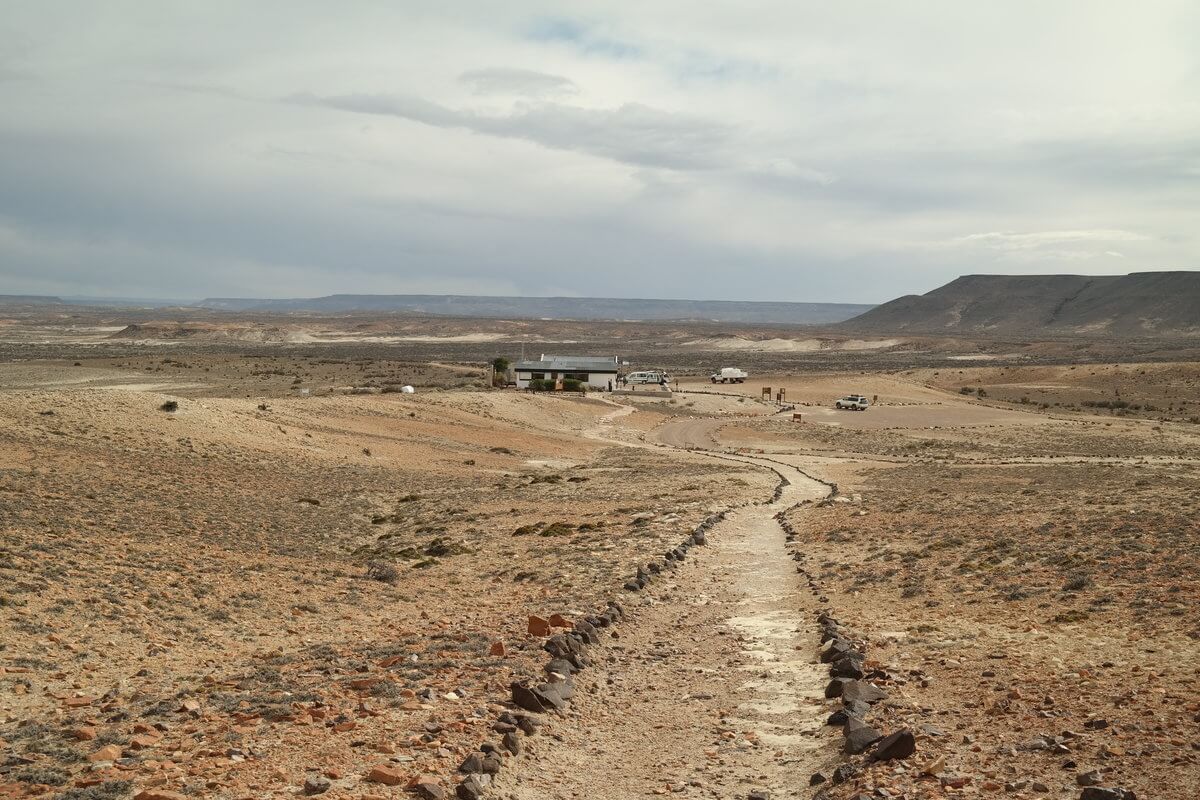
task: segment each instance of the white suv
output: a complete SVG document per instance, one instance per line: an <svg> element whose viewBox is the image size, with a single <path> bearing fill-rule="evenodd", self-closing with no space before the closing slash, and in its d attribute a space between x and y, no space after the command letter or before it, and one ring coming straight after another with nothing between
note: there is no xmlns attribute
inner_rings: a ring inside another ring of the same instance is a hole
<svg viewBox="0 0 1200 800"><path fill-rule="evenodd" d="M865 396L855 395L850 395L837 400L834 408L864 411L869 407L869 402Z"/></svg>
<svg viewBox="0 0 1200 800"><path fill-rule="evenodd" d="M665 385L671 382L670 376L665 373L658 371L641 371L629 373L625 377L625 382L629 384L658 384Z"/></svg>

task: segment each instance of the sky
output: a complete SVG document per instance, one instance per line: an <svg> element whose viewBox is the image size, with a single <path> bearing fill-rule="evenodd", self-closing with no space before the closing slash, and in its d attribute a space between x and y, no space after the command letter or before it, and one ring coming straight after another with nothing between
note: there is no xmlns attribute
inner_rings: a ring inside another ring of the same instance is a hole
<svg viewBox="0 0 1200 800"><path fill-rule="evenodd" d="M0 0L0 293L156 297L305 297L336 293L429 293L865 302L924 292L966 273L1123 273L1200 267L1200 9L1195 2L879 2L574 0L569 3L255 0L61 2Z"/></svg>

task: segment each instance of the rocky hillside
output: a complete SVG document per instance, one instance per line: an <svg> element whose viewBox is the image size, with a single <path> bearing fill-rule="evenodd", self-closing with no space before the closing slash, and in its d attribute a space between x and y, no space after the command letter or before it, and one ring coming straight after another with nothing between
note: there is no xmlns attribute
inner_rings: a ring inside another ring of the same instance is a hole
<svg viewBox="0 0 1200 800"><path fill-rule="evenodd" d="M1200 272L1140 272L1124 276L1045 275L1039 276L967 275L923 295L909 295L890 301L844 323L843 327L857 331L877 333L914 332L990 333L1007 335L1052 334L1095 334L1126 336L1200 335Z"/></svg>

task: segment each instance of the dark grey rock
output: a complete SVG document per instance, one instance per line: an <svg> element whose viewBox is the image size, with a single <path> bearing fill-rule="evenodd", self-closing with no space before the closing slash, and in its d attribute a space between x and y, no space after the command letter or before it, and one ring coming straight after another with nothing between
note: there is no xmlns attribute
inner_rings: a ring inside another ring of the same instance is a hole
<svg viewBox="0 0 1200 800"><path fill-rule="evenodd" d="M838 785L854 778L858 773L860 768L852 764L842 764L835 768L832 774L831 781L834 785Z"/></svg>
<svg viewBox="0 0 1200 800"><path fill-rule="evenodd" d="M502 767L503 760L499 752L490 752L483 755L482 772L486 774L493 775L498 774Z"/></svg>
<svg viewBox="0 0 1200 800"><path fill-rule="evenodd" d="M484 772L483 763L484 753L476 751L468 755L458 767L458 772L466 774L478 774Z"/></svg>
<svg viewBox="0 0 1200 800"><path fill-rule="evenodd" d="M888 698L888 694L883 690L868 682L859 680L846 682L841 695L845 701L859 701L872 704Z"/></svg>
<svg viewBox="0 0 1200 800"><path fill-rule="evenodd" d="M547 703L532 689L518 682L513 682L510 686L513 703L523 709L537 713L543 713L557 707L552 704Z"/></svg>
<svg viewBox="0 0 1200 800"><path fill-rule="evenodd" d="M855 656L858 654L848 654L831 663L830 670L831 676L836 677L855 679L860 679L864 677L863 666L863 661Z"/></svg>
<svg viewBox="0 0 1200 800"><path fill-rule="evenodd" d="M860 700L852 700L848 701L843 697L843 707L850 715L865 719L871 709L870 705Z"/></svg>
<svg viewBox="0 0 1200 800"><path fill-rule="evenodd" d="M1083 789L1081 794L1079 800L1137 800L1134 792L1123 788L1108 788L1093 786Z"/></svg>
<svg viewBox="0 0 1200 800"><path fill-rule="evenodd" d="M455 790L456 796L460 800L482 800L485 792L485 784L476 775L471 775L458 785Z"/></svg>
<svg viewBox="0 0 1200 800"><path fill-rule="evenodd" d="M907 758L915 752L916 742L913 733L907 729L902 729L883 738L876 744L871 754L871 759L875 761L883 761Z"/></svg>
<svg viewBox="0 0 1200 800"><path fill-rule="evenodd" d="M568 660L561 658L554 658L548 662L542 669L547 673L557 673L565 677L569 677L576 671L576 667Z"/></svg>
<svg viewBox="0 0 1200 800"><path fill-rule="evenodd" d="M843 730L844 736L844 748L846 752L853 754L861 753L883 737L882 733L856 717L849 717Z"/></svg>
<svg viewBox="0 0 1200 800"><path fill-rule="evenodd" d="M846 724L850 715L846 709L842 708L830 714L826 721L826 724L832 726L840 726Z"/></svg>

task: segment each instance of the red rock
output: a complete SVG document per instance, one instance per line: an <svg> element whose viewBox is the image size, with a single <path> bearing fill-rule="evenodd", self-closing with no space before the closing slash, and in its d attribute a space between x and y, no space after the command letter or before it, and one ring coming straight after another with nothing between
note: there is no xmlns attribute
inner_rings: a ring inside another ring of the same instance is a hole
<svg viewBox="0 0 1200 800"><path fill-rule="evenodd" d="M551 627L548 621L538 616L530 615L528 621L528 632L530 636L546 637L551 635Z"/></svg>
<svg viewBox="0 0 1200 800"><path fill-rule="evenodd" d="M362 678L351 680L350 683L351 688L358 690L365 690L373 687L380 682L380 678L376 677L370 677L368 678Z"/></svg>
<svg viewBox="0 0 1200 800"><path fill-rule="evenodd" d="M186 796L177 792L161 789L147 789L140 792L134 796L134 800L189 800Z"/></svg>
<svg viewBox="0 0 1200 800"><path fill-rule="evenodd" d="M73 733L74 738L79 741L90 741L96 739L97 735L96 729L91 726L83 726L74 730Z"/></svg>
<svg viewBox="0 0 1200 800"><path fill-rule="evenodd" d="M347 732L353 730L357 727L357 723L353 721L348 721L344 722L338 723L333 726L333 730L336 732Z"/></svg>
<svg viewBox="0 0 1200 800"><path fill-rule="evenodd" d="M406 778L405 774L397 768L385 764L373 767L368 773L366 779L372 782L380 783L391 786L399 785L405 782Z"/></svg>
<svg viewBox="0 0 1200 800"><path fill-rule="evenodd" d="M141 735L132 737L129 744L130 748L134 750L141 750L151 748L157 746L160 737L154 736Z"/></svg>
<svg viewBox="0 0 1200 800"><path fill-rule="evenodd" d="M574 624L572 621L556 613L549 618L549 623L551 627L568 628L572 628Z"/></svg>
<svg viewBox="0 0 1200 800"><path fill-rule="evenodd" d="M489 655L493 657L506 657L506 648L503 641L496 641L491 644L489 651Z"/></svg>
<svg viewBox="0 0 1200 800"><path fill-rule="evenodd" d="M121 748L116 745L108 745L90 754L87 759L91 762L114 761L122 756Z"/></svg>
<svg viewBox="0 0 1200 800"><path fill-rule="evenodd" d="M63 703L64 707L69 708L80 708L88 706L94 702L94 698L84 696L80 697L71 697L64 700Z"/></svg>

